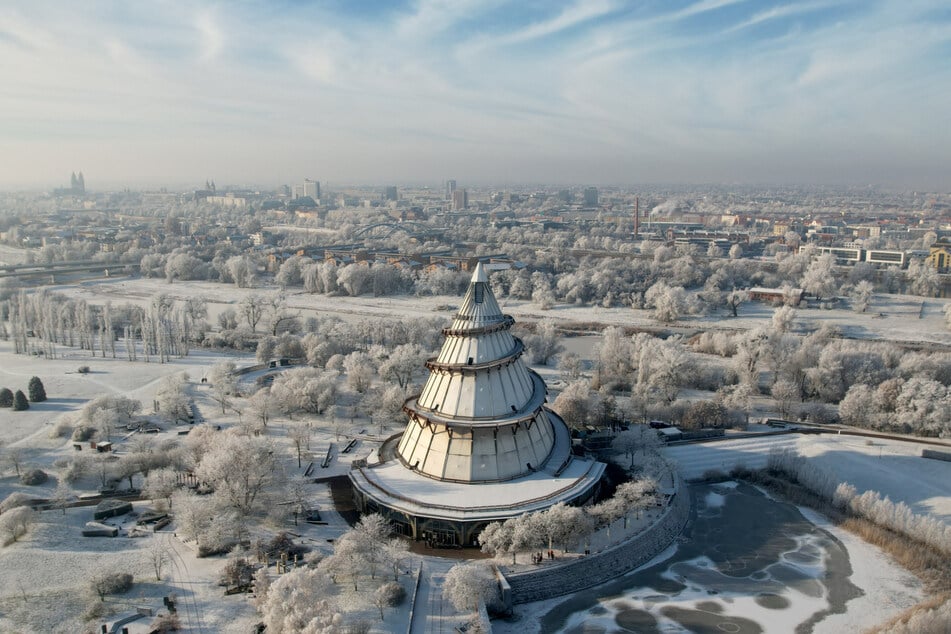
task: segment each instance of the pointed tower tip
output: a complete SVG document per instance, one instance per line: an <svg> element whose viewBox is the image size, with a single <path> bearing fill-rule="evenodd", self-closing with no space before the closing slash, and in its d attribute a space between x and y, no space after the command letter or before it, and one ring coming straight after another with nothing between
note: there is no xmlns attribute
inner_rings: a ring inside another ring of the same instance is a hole
<svg viewBox="0 0 951 634"><path fill-rule="evenodd" d="M482 262L480 260L476 266L471 279L471 283L475 283L479 282L486 283L488 282L487 274L484 267Z"/></svg>

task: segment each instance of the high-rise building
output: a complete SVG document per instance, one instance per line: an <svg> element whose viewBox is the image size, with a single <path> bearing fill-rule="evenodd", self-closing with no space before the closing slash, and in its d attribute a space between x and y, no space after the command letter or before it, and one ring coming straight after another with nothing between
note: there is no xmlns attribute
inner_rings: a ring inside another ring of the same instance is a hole
<svg viewBox="0 0 951 634"><path fill-rule="evenodd" d="M305 178L302 189L302 196L311 198L317 202L320 198L320 182Z"/></svg>
<svg viewBox="0 0 951 634"><path fill-rule="evenodd" d="M467 190L463 189L457 189L453 191L452 198L452 210L465 210L468 206L468 201Z"/></svg>
<svg viewBox="0 0 951 634"><path fill-rule="evenodd" d="M442 331L445 338L439 355L425 362L430 373L421 393L407 400L403 408L409 419L403 434L387 440L370 462L355 463L349 474L357 507L362 512L381 512L391 520L401 534L443 545L472 545L486 524L545 509L558 503L582 503L596 495L605 469L604 463L572 455L570 431L560 416L546 407L547 388L543 379L523 362L524 343L510 332L514 319L502 313L490 287L484 266L478 263L454 321Z"/></svg>
<svg viewBox="0 0 951 634"><path fill-rule="evenodd" d="M453 195L456 190L457 184L456 180L451 179L446 181L446 200L453 201Z"/></svg>
<svg viewBox="0 0 951 634"><path fill-rule="evenodd" d="M385 186L383 193L383 200L388 201L398 201L398 192L396 186Z"/></svg>
<svg viewBox="0 0 951 634"><path fill-rule="evenodd" d="M599 193L597 187L589 187L584 189L583 199L585 207L594 207L598 206L599 202Z"/></svg>

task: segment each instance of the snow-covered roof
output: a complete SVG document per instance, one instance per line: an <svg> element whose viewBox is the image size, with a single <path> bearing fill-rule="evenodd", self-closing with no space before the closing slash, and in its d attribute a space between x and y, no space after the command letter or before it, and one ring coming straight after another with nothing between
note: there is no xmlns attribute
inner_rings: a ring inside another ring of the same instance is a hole
<svg viewBox="0 0 951 634"><path fill-rule="evenodd" d="M417 516L469 521L491 521L517 516L527 512L545 509L559 502L567 502L586 495L600 480L606 467L603 463L575 458L558 477L540 471L515 480L487 483L466 483L435 480L410 470L397 461L392 461L376 467L355 469L350 472L350 479L356 487L382 505Z"/></svg>

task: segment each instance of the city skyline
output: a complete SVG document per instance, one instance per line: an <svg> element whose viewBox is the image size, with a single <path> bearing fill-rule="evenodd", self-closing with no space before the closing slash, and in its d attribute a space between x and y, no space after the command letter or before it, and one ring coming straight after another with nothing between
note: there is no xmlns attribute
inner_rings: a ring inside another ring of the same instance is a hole
<svg viewBox="0 0 951 634"><path fill-rule="evenodd" d="M611 184L663 182L874 184L928 188L946 188L951 152L951 134L941 116L951 107L951 13L935 2L853 1L762 2L731 0L626 3L603 0L532 5L502 1L370 3L245 2L234 6L176 1L158 3L92 2L80 8L53 2L12 2L0 10L0 75L6 87L0 99L0 138L9 161L0 178L3 188L61 186L64 176L81 167L95 188L189 183L215 176L219 182L264 183L302 182L305 175L323 182L527 182Z"/></svg>

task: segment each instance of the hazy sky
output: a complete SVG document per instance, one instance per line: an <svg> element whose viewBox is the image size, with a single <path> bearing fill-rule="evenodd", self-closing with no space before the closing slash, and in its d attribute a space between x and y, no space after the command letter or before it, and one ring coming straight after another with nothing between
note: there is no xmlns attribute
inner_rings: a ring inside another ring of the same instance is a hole
<svg viewBox="0 0 951 634"><path fill-rule="evenodd" d="M66 185L71 171L83 169L88 186L219 183L277 184L313 178L327 182L504 182L595 183L696 182L876 183L949 189L951 170L951 7L943 0L772 1L768 0L549 0L265 1L204 2L197 0L65 1L3 0L0 10L0 187Z"/></svg>

